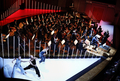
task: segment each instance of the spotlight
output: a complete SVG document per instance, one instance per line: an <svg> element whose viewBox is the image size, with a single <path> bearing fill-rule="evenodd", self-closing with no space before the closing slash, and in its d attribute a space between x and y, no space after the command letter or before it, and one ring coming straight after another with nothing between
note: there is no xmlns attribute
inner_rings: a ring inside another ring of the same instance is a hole
<svg viewBox="0 0 120 81"><path fill-rule="evenodd" d="M75 40L74 42L75 46L78 42L78 40Z"/></svg>
<svg viewBox="0 0 120 81"><path fill-rule="evenodd" d="M64 38L61 42L62 46L65 42L65 41Z"/></svg>
<svg viewBox="0 0 120 81"><path fill-rule="evenodd" d="M51 41L49 41L48 44L49 47L51 45Z"/></svg>

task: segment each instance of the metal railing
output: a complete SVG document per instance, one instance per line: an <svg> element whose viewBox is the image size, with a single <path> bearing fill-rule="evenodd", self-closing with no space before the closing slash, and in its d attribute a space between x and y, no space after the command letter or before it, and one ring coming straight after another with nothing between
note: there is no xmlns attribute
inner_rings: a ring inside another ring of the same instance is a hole
<svg viewBox="0 0 120 81"><path fill-rule="evenodd" d="M50 46L46 44L48 44L48 42L41 43L43 42L41 41L33 40L29 39L27 43L27 46L26 44L25 37L22 41L20 37L10 36L6 36L4 37L1 33L1 42L0 49L1 47L0 51L1 49L0 57L7 58L14 58L20 56L24 57L25 58L31 57L30 56L31 54L37 57L39 57L39 52L41 52L41 50L42 46L46 46L45 47L49 46L50 50L49 48L47 55L45 56L48 58L96 58L100 57L86 51L82 52L84 51L79 51L79 49L73 48L71 50L72 51L70 56L70 54L69 51L70 53L70 48L69 47L66 51L65 49L65 45L63 44L62 44L57 47L56 46L54 43L53 46L55 48L51 49L51 44ZM56 53L56 48L58 49ZM24 52L21 52L22 51Z"/></svg>

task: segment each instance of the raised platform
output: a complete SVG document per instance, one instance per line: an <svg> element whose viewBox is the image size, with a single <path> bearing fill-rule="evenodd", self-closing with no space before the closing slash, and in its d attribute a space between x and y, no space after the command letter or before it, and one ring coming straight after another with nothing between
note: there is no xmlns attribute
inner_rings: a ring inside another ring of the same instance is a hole
<svg viewBox="0 0 120 81"><path fill-rule="evenodd" d="M76 76L79 77L77 76L80 72L80 74L85 74L86 72L87 71L88 71L93 68L92 66L94 66L95 68L96 64L97 63L101 61L101 58L83 58L81 59L46 59L45 63L43 63L39 64L39 60L41 59L37 59L37 65L40 71L41 76L41 80L40 77L39 79L35 72L36 71L32 69L26 70L27 74L26 75L22 75L19 69L16 69L15 76L15 78L22 79L30 80L35 81L64 81L68 80L66 81L76 80ZM4 59L4 66L8 64L9 65L13 68L15 62L15 60L13 64L12 61L14 59ZM26 63L21 63L21 64L23 68L29 65L29 62L24 62ZM25 61L26 60L31 60L29 59L21 59ZM91 66L92 68L90 68Z"/></svg>

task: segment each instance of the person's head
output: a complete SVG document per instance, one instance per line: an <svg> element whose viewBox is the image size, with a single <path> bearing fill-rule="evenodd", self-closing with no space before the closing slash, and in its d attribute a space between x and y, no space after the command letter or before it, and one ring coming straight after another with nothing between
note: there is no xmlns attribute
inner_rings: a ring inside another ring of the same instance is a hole
<svg viewBox="0 0 120 81"><path fill-rule="evenodd" d="M107 32L108 33L109 33L108 29Z"/></svg>
<svg viewBox="0 0 120 81"><path fill-rule="evenodd" d="M33 58L33 55L30 55L30 58Z"/></svg>
<svg viewBox="0 0 120 81"><path fill-rule="evenodd" d="M101 28L101 26L98 27Z"/></svg>
<svg viewBox="0 0 120 81"><path fill-rule="evenodd" d="M21 56L19 56L18 59L21 59Z"/></svg>
<svg viewBox="0 0 120 81"><path fill-rule="evenodd" d="M90 29L93 30L93 28Z"/></svg>

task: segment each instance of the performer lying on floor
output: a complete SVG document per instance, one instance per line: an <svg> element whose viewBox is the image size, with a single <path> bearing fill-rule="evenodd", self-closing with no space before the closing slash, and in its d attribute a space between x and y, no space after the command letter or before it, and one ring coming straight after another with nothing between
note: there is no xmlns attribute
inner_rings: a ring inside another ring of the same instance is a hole
<svg viewBox="0 0 120 81"><path fill-rule="evenodd" d="M39 56L41 59L39 62L39 63L44 62L45 62L45 56L43 55L46 55L49 48L46 48L42 50L39 54Z"/></svg>
<svg viewBox="0 0 120 81"><path fill-rule="evenodd" d="M24 76L26 72L24 70L21 65L21 62L26 62L28 61L23 61L21 60L21 56L19 56L19 57L14 59L12 62L12 64L15 59L16 61L16 63L15 63L13 68L12 75L11 77L14 78L16 69L19 68Z"/></svg>
<svg viewBox="0 0 120 81"><path fill-rule="evenodd" d="M36 72L36 73L38 76L39 77L40 77L40 73L38 68L36 64L36 57L33 57L31 54L30 57L31 58L29 62L30 62L30 65L29 65L23 69L26 70L32 68L34 68Z"/></svg>

